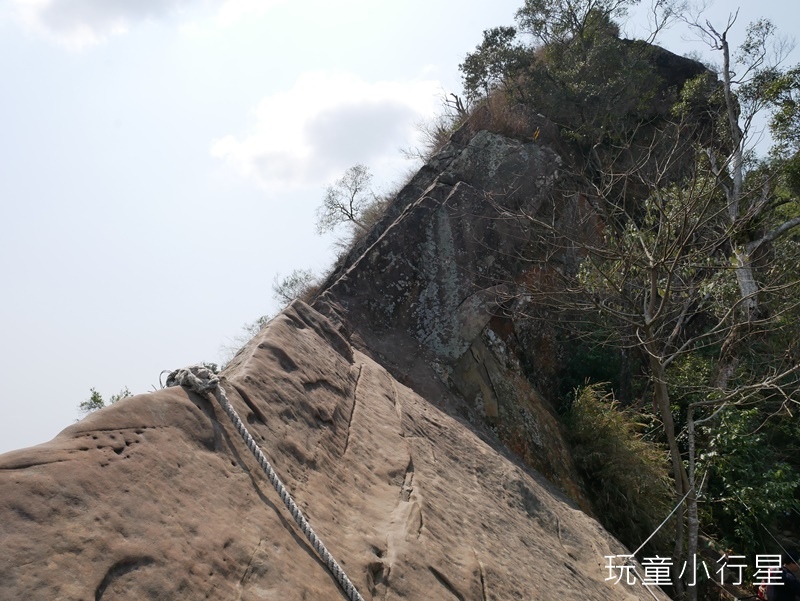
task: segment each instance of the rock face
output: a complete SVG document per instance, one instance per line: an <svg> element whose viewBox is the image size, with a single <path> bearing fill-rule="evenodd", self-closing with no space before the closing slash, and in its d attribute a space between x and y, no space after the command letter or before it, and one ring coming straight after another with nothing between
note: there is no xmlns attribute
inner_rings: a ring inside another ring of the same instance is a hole
<svg viewBox="0 0 800 601"><path fill-rule="evenodd" d="M345 260L324 286L315 306L354 333L355 339L399 379L445 410L477 425L486 424L533 467L545 474L589 512L592 504L585 499L553 410L528 381L512 348L519 337L514 321L503 317L520 298L519 284L532 278L530 254L536 252L537 233L526 216L553 221L560 230L575 238L592 236L598 223L581 196L562 194L571 184L560 172L561 160L551 146L540 141L525 143L483 130L471 137L466 127L400 192L386 219ZM552 259L551 264L570 262L568 251Z"/></svg>
<svg viewBox="0 0 800 601"><path fill-rule="evenodd" d="M507 217L511 208L532 212L552 210L559 177L557 155L546 146L519 143L486 132L454 141L403 190L383 221L346 259L311 306L298 301L281 313L232 360L222 374L226 394L325 544L366 599L454 600L588 600L667 599L661 590L608 582L605 556L627 551L561 491L585 505L553 412L524 379L504 341L502 306L512 299L516 280L527 275L521 253L533 241L526 223ZM0 598L33 600L210 599L264 600L346 598L298 529L228 419L215 403L178 387L126 399L67 428L50 443L0 456ZM501 444L497 433L514 420L530 420L517 452L559 484L560 490ZM575 213L578 200L561 199L566 212Z"/></svg>
<svg viewBox="0 0 800 601"><path fill-rule="evenodd" d="M529 222L515 216L522 208L535 214L543 200L551 195L558 177L559 158L547 147L513 141L482 130L461 148L428 187L332 285L330 291L350 314L358 313L360 322L380 336L383 331L404 328L438 361L449 362L459 359L484 328L498 305L508 298L508 289L513 277L522 272L523 262L519 254L530 239ZM447 148L443 154L446 158L456 148Z"/></svg>
<svg viewBox="0 0 800 601"><path fill-rule="evenodd" d="M350 346L324 317L299 301L278 317L238 355L223 383L231 400L324 541L366 599L650 599L642 589L605 583L604 555L625 552L617 542L540 477L395 380L375 361ZM174 387L127 399L68 428L49 444L5 454L0 461L0 530L4 547L0 569L5 599L276 599L330 599L345 598L307 544L225 415L206 399Z"/></svg>

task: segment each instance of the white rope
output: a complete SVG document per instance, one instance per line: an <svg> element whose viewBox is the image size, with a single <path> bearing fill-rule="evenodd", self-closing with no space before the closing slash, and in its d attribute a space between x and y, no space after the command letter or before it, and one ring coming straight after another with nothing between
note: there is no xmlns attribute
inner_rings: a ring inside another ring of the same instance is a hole
<svg viewBox="0 0 800 601"><path fill-rule="evenodd" d="M635 567L635 562L634 564L635 557L642 549L658 532L668 521L671 517L685 501L691 493L693 489L690 489L677 504L662 522L633 553L628 556L629 558L626 563ZM650 590L650 585L644 584L646 589L654 599L657 599L656 595ZM700 489L702 489L703 483L705 480L705 473L701 482Z"/></svg>
<svg viewBox="0 0 800 601"><path fill-rule="evenodd" d="M750 512L753 517L758 523L776 543L780 548L785 556L790 554L787 550L778 540L772 533L761 521L757 516L753 509L745 503L739 495L734 490L733 492L734 494L746 509Z"/></svg>
<svg viewBox="0 0 800 601"><path fill-rule="evenodd" d="M641 550L658 532L667 522L671 517L681 506L687 498L692 491L692 489L690 489L677 504L662 522L648 537L630 556L636 556ZM702 482L701 485L702 488Z"/></svg>
<svg viewBox="0 0 800 601"><path fill-rule="evenodd" d="M290 495L256 442L228 400L217 376L200 364L170 372L166 382L167 386L182 386L202 395L207 395L215 397L236 428L277 492L299 527L351 601L365 601L353 584L316 534L303 514Z"/></svg>

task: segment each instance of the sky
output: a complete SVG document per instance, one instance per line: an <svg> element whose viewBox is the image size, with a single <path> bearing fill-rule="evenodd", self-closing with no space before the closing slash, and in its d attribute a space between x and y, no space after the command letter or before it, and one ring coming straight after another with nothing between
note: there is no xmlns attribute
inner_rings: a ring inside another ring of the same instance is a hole
<svg viewBox="0 0 800 601"><path fill-rule="evenodd" d="M327 187L356 162L370 167L378 190L391 188L419 166L400 152L419 144L418 124L439 113L443 94L462 92L458 65L481 40L483 29L510 24L522 0L465 1L447 0L89 0L0 0L0 305L0 452L46 442L81 416L77 409L94 388L107 399L125 387L138 394L159 387L159 373L202 361L222 362L245 325L278 309L271 290L274 279L301 268L323 273L335 256L334 237L315 233L315 212ZM794 35L800 12L795 0L766 0L742 7L734 34L742 37L746 23L761 16L772 18L784 34ZM706 49L674 28L659 43L681 54ZM645 36L647 11L637 10L623 26L629 36ZM719 24L736 4L719 0L706 13Z"/></svg>

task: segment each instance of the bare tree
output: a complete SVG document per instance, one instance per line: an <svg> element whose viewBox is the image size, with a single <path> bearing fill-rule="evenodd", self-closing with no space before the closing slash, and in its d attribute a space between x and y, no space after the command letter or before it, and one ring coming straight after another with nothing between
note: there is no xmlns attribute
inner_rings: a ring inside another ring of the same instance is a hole
<svg viewBox="0 0 800 601"><path fill-rule="evenodd" d="M281 310L298 298L302 298L309 294L317 282L317 277L310 269L295 269L288 276L282 277L277 273L272 282L272 297L279 305ZM264 328L276 314L266 314L253 321L243 325L239 334L235 335L229 342L220 346L223 366L231 361L238 351ZM205 364L207 367L214 364Z"/></svg>
<svg viewBox="0 0 800 601"><path fill-rule="evenodd" d="M344 175L332 185L327 187L323 202L317 212L317 230L320 234L332 231L341 224L350 224L362 231L366 231L367 227L362 219L364 211L370 204L376 201L377 197L371 188L372 175L367 167L361 164L357 164L345 171Z"/></svg>
<svg viewBox="0 0 800 601"><path fill-rule="evenodd" d="M713 173L726 197L728 219L734 232L733 257L735 261L737 281L744 305L750 317L757 318L760 312L759 294L760 288L754 264L755 255L766 245L800 225L800 216L776 223L768 220L778 205L786 201L775 197L775 181L766 172L748 182L748 176L754 165L752 158L753 145L760 137L755 128L756 116L775 107L776 87L790 82L780 83L783 72L779 67L791 48L785 39L776 39L776 28L770 21L763 19L749 24L744 44L733 55L728 38L738 16L738 11L729 16L724 28L719 29L698 15L685 19L688 24L710 48L723 56L720 74L724 113L722 134L726 139L718 137L709 140L704 149Z"/></svg>
<svg viewBox="0 0 800 601"><path fill-rule="evenodd" d="M463 98L453 93L441 97L441 112L431 119L418 122L416 128L419 135L420 146L400 150L405 158L427 162L443 149L456 129L465 122L472 107L465 103Z"/></svg>
<svg viewBox="0 0 800 601"><path fill-rule="evenodd" d="M284 308L297 298L301 298L307 295L314 287L318 279L311 270L305 269L294 269L288 276L281 278L279 274L275 276L272 286L273 298Z"/></svg>

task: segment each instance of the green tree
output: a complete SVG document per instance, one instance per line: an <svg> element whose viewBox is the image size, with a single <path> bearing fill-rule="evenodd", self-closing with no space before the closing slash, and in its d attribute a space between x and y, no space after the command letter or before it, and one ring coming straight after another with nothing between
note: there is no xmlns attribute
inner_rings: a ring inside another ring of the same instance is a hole
<svg viewBox="0 0 800 601"><path fill-rule="evenodd" d="M773 149L772 158L781 166L783 176L782 185L783 199L800 198L800 66L796 66L776 75L765 83L763 90L767 100L773 108L770 125L771 130L776 143Z"/></svg>
<svg viewBox="0 0 800 601"><path fill-rule="evenodd" d="M504 87L531 62L530 50L517 40L517 32L516 28L508 26L492 28L483 32L483 40L474 52L468 54L463 62L459 66L463 76L463 82L466 98L472 102L487 96L494 90Z"/></svg>
<svg viewBox="0 0 800 601"><path fill-rule="evenodd" d="M575 155L584 159L583 168L599 168L637 125L652 120L659 95L663 88L655 69L652 46L642 41L621 40L615 19L624 16L630 6L638 4L638 0L528 0L516 15L518 27L502 27L484 31L484 41L461 64L465 94L474 103L493 94L502 93L508 96L514 105L525 108L529 113L541 113L558 126L563 137L577 144L580 151ZM653 6L655 32L674 19L676 2L661 1Z"/></svg>
<svg viewBox="0 0 800 601"><path fill-rule="evenodd" d="M631 169L626 175L631 185L650 190L634 215L626 210L614 192L617 172L606 173L605 186L594 185L589 199L600 216L601 238L571 237L555 227L554 222L531 218L532 228L543 234L549 231L551 243L560 255L567 249L582 259L577 270L565 265L550 271L559 280L553 287L525 289L524 295L560 314L561 322L595 320L597 328L609 333L604 343L614 349L634 348L645 357L654 406L660 417L671 460L675 502L679 507L672 558L678 563L697 552L699 517L698 511L695 425L710 424L722 407L743 407L764 400L767 393L786 402L797 397L795 376L799 365L776 355L762 368L753 369L740 359L735 364L725 361L732 339L742 348L756 343L762 336L777 335L789 325L783 318L787 310L775 299L773 318L753 322L741 308L744 300L736 292L736 273L729 256L730 237L725 196L713 174L700 159L691 175L675 183L668 177L653 181L650 169ZM691 396L675 382L675 367L687 357L704 352L718 353L717 368L708 381L694 382ZM673 141L673 153L665 154L661 145L659 159L665 175L671 173L670 160L684 164L692 146L683 124L675 124L663 137ZM686 423L688 448L682 449L679 440L679 424ZM781 290L763 286L763 294L776 297ZM548 256L542 270L553 266ZM735 367L732 373L724 372L730 364ZM683 460L683 451L687 451L687 464ZM688 590L690 600L697 592ZM750 331L743 327L757 325Z"/></svg>
<svg viewBox="0 0 800 601"><path fill-rule="evenodd" d="M79 404L79 411L85 414L88 414L107 406L115 403L125 398L133 396L129 389L125 386L119 393L113 395L109 398L108 405L105 402L101 394L94 388L90 388L90 397Z"/></svg>
<svg viewBox="0 0 800 601"><path fill-rule="evenodd" d="M710 115L717 126L702 144L710 169L726 197L727 214L731 229L731 248L738 285L744 308L753 320L762 316L761 287L756 260L773 241L800 225L800 215L781 220L778 208L788 204L798 205L798 198L778 194L781 171L785 180L791 181L798 140L794 127L800 123L796 101L800 85L797 67L787 70L781 68L780 64L786 54L785 43L775 37L776 28L769 20L763 19L749 24L744 44L735 52L730 46L729 37L739 12L730 15L724 28L718 29L700 18L686 19L689 25L722 59L719 89L722 96L722 115ZM754 131L757 115L766 113L771 115L771 127L779 142L773 150L774 157L783 159L783 166L776 161L771 166L754 159L753 141L760 136ZM769 167L780 167L777 172Z"/></svg>
<svg viewBox="0 0 800 601"><path fill-rule="evenodd" d="M776 424L764 424L764 414L756 407L741 409L730 406L720 413L719 418L707 434L708 440L697 464L708 472L707 495L710 501L704 511L709 530L720 535L726 547L736 549L738 553L752 556L774 547L774 543L761 526L782 523L791 512L800 512L800 503L794 494L800 487L800 471L788 461L787 453L777 445L779 433L790 425L788 420L781 420Z"/></svg>
<svg viewBox="0 0 800 601"><path fill-rule="evenodd" d="M611 23L626 16L628 8L639 4L640 0L525 0L524 5L516 12L516 18L522 31L531 34L540 45L549 46L573 44L584 45L591 45L599 30L607 28L611 25L617 35L619 29ZM667 4L662 2L662 7Z"/></svg>
<svg viewBox="0 0 800 601"><path fill-rule="evenodd" d="M773 28L763 21L752 25L738 57L740 76L734 76L727 39L734 17L721 33L706 23L703 30L723 55L723 74L717 82L707 74L686 86L672 117L662 112L656 119L639 100L657 92L648 81L647 49L617 39L610 17L630 3L607 3L601 13L574 13L563 22L543 10L565 5L532 2L525 5L539 11L527 15L528 31L548 43L532 65L548 77L528 79L542 88L526 87L527 101L538 107L553 107L561 129L577 143L578 153L567 162L577 193L585 195L598 220L577 234L558 229L556 200L546 219L528 216L540 240L550 235L550 252L540 270L558 280L556 285L525 290L524 295L575 321L594 320L600 330L610 333L605 342L616 349L634 349L645 358L654 405L661 420L672 464L675 502L679 505L673 559L677 562L696 553L699 529L697 445L711 438L722 412L772 403L776 412L798 397L798 360L768 340L783 340L796 312L788 291L796 289L797 244L787 237L800 221L796 215L784 218L779 209L797 205L785 167L797 155L789 125L773 162L756 161L748 150L752 121L760 111L773 110L773 128L792 122L796 115L794 70L784 71L765 63ZM694 381L691 389L681 389L675 378L679 364L704 353L713 355L714 368L705 381ZM625 90L625 73L614 73L611 63L636 66L633 86ZM577 257L577 267L564 262L554 270L552 255ZM755 357L754 348L769 351L767 356ZM688 589L688 599L696 599L697 589ZM676 590L682 595L683 584L675 578ZM572 8L593 3L566 3ZM679 439L685 425L685 443Z"/></svg>

